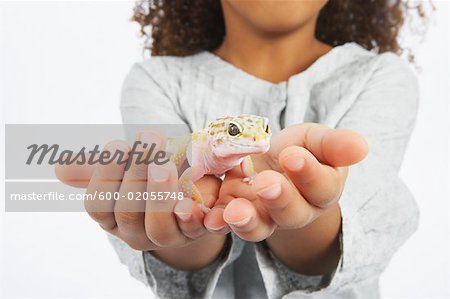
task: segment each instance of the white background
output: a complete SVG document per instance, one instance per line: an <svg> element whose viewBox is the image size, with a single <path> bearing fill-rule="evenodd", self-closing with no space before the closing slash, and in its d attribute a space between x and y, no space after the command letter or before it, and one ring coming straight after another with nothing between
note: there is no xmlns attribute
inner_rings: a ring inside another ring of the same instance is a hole
<svg viewBox="0 0 450 299"><path fill-rule="evenodd" d="M0 4L0 93L3 123L121 123L118 107L119 93L123 79L133 62L142 60L142 42L138 37L138 26L129 21L133 2L4 2ZM422 69L420 74L421 94L421 105L416 129L412 137L402 170L401 175L415 195L421 209L421 221L419 230L396 254L381 280L382 298L449 298L449 168L449 86L450 81L449 2L435 1L437 11L426 40L417 50L417 60ZM0 297L96 297L150 297L150 291L129 276L126 268L121 265L102 231L83 213L65 214L1 213L1 262ZM4 170L0 175L4 179Z"/></svg>

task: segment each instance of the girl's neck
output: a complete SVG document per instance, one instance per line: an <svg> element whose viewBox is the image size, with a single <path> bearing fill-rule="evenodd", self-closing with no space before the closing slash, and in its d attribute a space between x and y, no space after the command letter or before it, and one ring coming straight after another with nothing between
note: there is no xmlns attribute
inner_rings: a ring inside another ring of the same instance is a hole
<svg viewBox="0 0 450 299"><path fill-rule="evenodd" d="M305 70L320 57L330 51L332 47L321 42L315 38L315 26L316 20L314 19L294 31L285 33L277 33L259 32L250 26L236 22L227 23L226 36L220 47L214 51L216 55L227 61L246 72L267 81L275 83L286 81L292 76Z"/></svg>

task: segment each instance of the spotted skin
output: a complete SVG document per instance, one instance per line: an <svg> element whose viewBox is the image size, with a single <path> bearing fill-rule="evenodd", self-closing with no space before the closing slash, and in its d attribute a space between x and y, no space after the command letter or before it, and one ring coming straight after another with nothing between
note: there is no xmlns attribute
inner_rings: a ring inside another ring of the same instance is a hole
<svg viewBox="0 0 450 299"><path fill-rule="evenodd" d="M180 178L180 186L181 190L199 204L203 211L207 212L209 209L205 206L200 193L193 183L205 175L212 175L221 176L227 171L239 165L245 177L243 181L251 183L256 173L250 155L264 153L269 149L271 133L268 124L268 119L264 117L246 114L218 118L210 122L206 128L193 133L188 137L169 139L169 151L172 153L171 158L179 170L187 159L189 167L183 173Z"/></svg>

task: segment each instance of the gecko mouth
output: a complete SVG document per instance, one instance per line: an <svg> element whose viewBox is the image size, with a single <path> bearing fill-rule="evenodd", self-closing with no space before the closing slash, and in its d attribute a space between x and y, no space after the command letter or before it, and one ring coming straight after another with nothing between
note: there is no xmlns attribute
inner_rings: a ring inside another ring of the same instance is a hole
<svg viewBox="0 0 450 299"><path fill-rule="evenodd" d="M253 149L257 150L261 149L265 149L267 146L266 144L256 145L251 145L238 143L230 141L229 143L233 145L238 146L242 148Z"/></svg>
<svg viewBox="0 0 450 299"><path fill-rule="evenodd" d="M214 150L215 155L219 157L228 157L232 156L241 157L248 155L255 154L260 154L266 152L269 148L269 143L258 143L257 145L243 144L237 142L229 141L226 143L230 146L226 148L219 146Z"/></svg>

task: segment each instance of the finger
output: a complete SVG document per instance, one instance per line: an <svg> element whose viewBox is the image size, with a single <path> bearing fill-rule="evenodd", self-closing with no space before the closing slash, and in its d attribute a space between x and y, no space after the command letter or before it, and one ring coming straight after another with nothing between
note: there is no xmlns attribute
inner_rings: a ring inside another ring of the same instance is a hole
<svg viewBox="0 0 450 299"><path fill-rule="evenodd" d="M188 198L184 198L184 199L176 203L174 210L178 222L178 226L182 233L187 237L191 239L197 239L203 236L207 231L203 224L204 214L197 205L194 204L192 200Z"/></svg>
<svg viewBox="0 0 450 299"><path fill-rule="evenodd" d="M269 153L273 160L277 161L279 155L283 149L289 146L299 146L304 147L310 151L320 162L334 167L343 166L348 166L356 163L362 160L366 155L368 151L368 145L364 138L354 131L342 129L332 129L320 124L310 123L305 123L291 126L284 129L272 139L271 146Z"/></svg>
<svg viewBox="0 0 450 299"><path fill-rule="evenodd" d="M222 234L228 234L231 230L227 223L225 221L223 217L224 211L224 207L213 207L210 212L205 215L203 223L207 230L213 233Z"/></svg>
<svg viewBox="0 0 450 299"><path fill-rule="evenodd" d="M221 189L222 180L221 180L215 176L209 175L205 175L205 176L195 182L195 184L200 192L205 205L206 206L210 208L214 205L218 198L220 187Z"/></svg>
<svg viewBox="0 0 450 299"><path fill-rule="evenodd" d="M243 175L241 171L239 166L232 169L234 170L229 171L225 177L224 182L220 184L219 198L215 202L213 207L210 212L205 215L204 224L208 230L208 231L221 234L226 234L230 232L230 228L223 218L224 210L227 204L239 196L236 195L239 194L240 196L247 195L253 197L253 199L256 199L253 192L248 183L242 183Z"/></svg>
<svg viewBox="0 0 450 299"><path fill-rule="evenodd" d="M213 208L217 202L218 197L222 182L221 180L214 176L207 175L195 182L195 183L200 192L204 202L205 206L213 209L210 212L203 216L202 226L207 230L211 232L223 234L227 234L230 230L226 223L223 220L222 213L223 215L223 208Z"/></svg>
<svg viewBox="0 0 450 299"><path fill-rule="evenodd" d="M81 163L81 160L78 160L77 163L67 164L62 165L60 164L56 164L55 169L55 174L58 179L62 182L70 186L78 188L87 188L91 179L91 178L94 173L96 166L95 164ZM155 129L147 129L146 131L152 132L156 136L160 136L162 141L164 136L161 132L159 132ZM165 145L164 143L163 149Z"/></svg>
<svg viewBox="0 0 450 299"><path fill-rule="evenodd" d="M291 229L304 227L316 218L319 214L321 212L319 208L311 205L301 196L296 187L289 182L286 177L275 171L267 170L258 174L253 181L252 188L258 197L260 202L264 207L278 226Z"/></svg>
<svg viewBox="0 0 450 299"><path fill-rule="evenodd" d="M188 241L188 240L181 232L178 226L177 221L173 212L179 196L178 181L178 174L176 166L171 162L161 165L149 165L147 191L149 194L149 199L147 202L145 217L145 230L148 237L151 241L161 247L169 247L180 246Z"/></svg>
<svg viewBox="0 0 450 299"><path fill-rule="evenodd" d="M119 161L120 157L118 154L113 162L106 164L96 164L94 172L85 193L91 195L92 200L85 200L84 203L85 208L88 213L100 226L106 230L111 230L117 225L114 216L115 195L119 190L124 173L125 163L120 164ZM128 159L129 146L124 141L114 141L107 144L102 152L109 152L112 157L116 153L123 153L123 162Z"/></svg>
<svg viewBox="0 0 450 299"><path fill-rule="evenodd" d="M135 152L129 159L127 169L124 174L123 180L119 190L119 198L115 205L114 212L117 225L121 238L128 243L146 243L150 246L150 241L147 236L144 225L145 203L144 196L147 189L147 163L138 163L138 160L143 160L147 155L152 144L156 150L162 148L165 141L159 136L152 131L140 131L136 140L140 142L136 148Z"/></svg>
<svg viewBox="0 0 450 299"><path fill-rule="evenodd" d="M257 242L264 240L272 234L276 227L276 225L267 213L259 213L254 204L251 202L243 198L238 198L231 201L224 209L223 217L233 231L241 238L248 241Z"/></svg>
<svg viewBox="0 0 450 299"><path fill-rule="evenodd" d="M232 200L239 198L245 198L248 200L252 201L257 199L251 187L251 185L243 181L244 175L241 170L242 169L238 166L228 171L220 188L219 198L215 204L215 207L224 207Z"/></svg>
<svg viewBox="0 0 450 299"><path fill-rule="evenodd" d="M257 199L252 189L248 183L243 182L243 175L239 166L238 166L227 172L227 173L223 182L220 187L219 196L212 209L205 217L204 224L210 232L225 234L229 233L231 229L227 222L224 220L223 216L226 206L232 201L239 197L244 197L248 200L253 201Z"/></svg>
<svg viewBox="0 0 450 299"><path fill-rule="evenodd" d="M62 165L60 164L56 164L55 169L55 174L58 180L70 186L78 188L87 188L90 182L92 176L96 169L96 165L94 164L82 163L84 164L71 163L73 164L66 164Z"/></svg>
<svg viewBox="0 0 450 299"><path fill-rule="evenodd" d="M347 167L339 167L335 168L322 164L306 149L302 147L290 146L282 151L279 156L279 163L281 167L306 200L310 203L318 207L325 208L331 205L338 200L342 192L347 172Z"/></svg>

